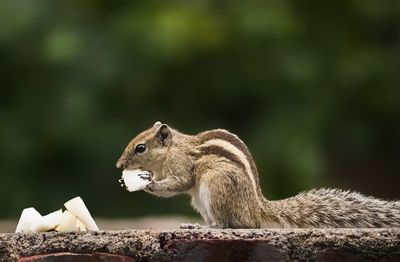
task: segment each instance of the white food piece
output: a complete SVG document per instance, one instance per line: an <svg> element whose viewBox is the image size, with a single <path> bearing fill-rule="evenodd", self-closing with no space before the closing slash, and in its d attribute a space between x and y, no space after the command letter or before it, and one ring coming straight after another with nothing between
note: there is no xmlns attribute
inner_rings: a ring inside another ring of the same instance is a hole
<svg viewBox="0 0 400 262"><path fill-rule="evenodd" d="M55 228L57 231L62 232L84 231L87 231L86 225L78 218L73 214L67 210L62 213L61 224Z"/></svg>
<svg viewBox="0 0 400 262"><path fill-rule="evenodd" d="M79 231L87 231L87 228L85 224L78 218L76 220L76 227L77 227Z"/></svg>
<svg viewBox="0 0 400 262"><path fill-rule="evenodd" d="M132 192L140 190L143 190L147 185L151 183L152 182L148 179L141 178L144 176L150 178L150 174L148 171L144 171L139 169L134 169L136 170L123 170L122 174L122 178L126 187L128 191Z"/></svg>
<svg viewBox="0 0 400 262"><path fill-rule="evenodd" d="M45 232L50 230L55 229L55 227L61 224L62 214L62 210L60 209L45 216L41 217L41 221L32 225L31 228L33 232Z"/></svg>
<svg viewBox="0 0 400 262"><path fill-rule="evenodd" d="M23 210L16 228L16 233L22 232L26 233L27 232L34 232L31 227L37 224L41 224L42 220L42 218L41 214L32 207Z"/></svg>
<svg viewBox="0 0 400 262"><path fill-rule="evenodd" d="M61 222L59 226L56 227L56 230L60 232L64 232L79 231L79 229L76 224L77 217L67 210L62 213L62 215Z"/></svg>
<svg viewBox="0 0 400 262"><path fill-rule="evenodd" d="M90 214L83 201L79 196L65 203L66 211L62 212L61 209L42 217L41 214L32 207L24 209L19 220L16 230L16 233L21 232L46 232L54 229L61 232L76 231L99 230L97 226Z"/></svg>
<svg viewBox="0 0 400 262"><path fill-rule="evenodd" d="M80 197L77 197L70 200L64 204L64 205L68 211L79 219L85 225L88 230L98 230L98 228L95 222L83 201ZM75 220L74 223L76 223Z"/></svg>

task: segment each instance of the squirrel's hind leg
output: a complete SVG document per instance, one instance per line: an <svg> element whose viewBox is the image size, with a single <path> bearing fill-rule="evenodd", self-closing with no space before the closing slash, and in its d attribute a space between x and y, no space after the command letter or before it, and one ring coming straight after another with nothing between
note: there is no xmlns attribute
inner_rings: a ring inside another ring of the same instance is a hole
<svg viewBox="0 0 400 262"><path fill-rule="evenodd" d="M201 178L198 190L198 198L211 221L208 226L215 228L255 228L259 227L258 219L255 217L257 213L255 209L256 200L249 180L242 174L240 169L234 165L230 166L225 165L224 168L217 168L204 173Z"/></svg>

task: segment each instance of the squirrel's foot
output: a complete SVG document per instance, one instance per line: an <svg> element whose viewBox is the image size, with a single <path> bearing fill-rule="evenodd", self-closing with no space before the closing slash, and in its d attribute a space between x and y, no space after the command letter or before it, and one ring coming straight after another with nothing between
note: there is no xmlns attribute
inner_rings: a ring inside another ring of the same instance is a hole
<svg viewBox="0 0 400 262"><path fill-rule="evenodd" d="M181 223L179 228L182 229L216 229L229 228L223 225L224 224L219 224L213 223L210 225L201 225L197 223L193 224L189 223Z"/></svg>
<svg viewBox="0 0 400 262"><path fill-rule="evenodd" d="M179 228L182 229L201 229L208 228L208 226L204 226L197 223L196 224L186 223L182 223Z"/></svg>
<svg viewBox="0 0 400 262"><path fill-rule="evenodd" d="M218 229L229 228L225 226L226 225L220 224L212 223L214 224L209 225L209 228L214 229Z"/></svg>

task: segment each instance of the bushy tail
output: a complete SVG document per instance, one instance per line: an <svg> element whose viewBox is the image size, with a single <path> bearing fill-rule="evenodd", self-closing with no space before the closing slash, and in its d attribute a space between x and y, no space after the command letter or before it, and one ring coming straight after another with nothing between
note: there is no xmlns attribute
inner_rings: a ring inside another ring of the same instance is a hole
<svg viewBox="0 0 400 262"><path fill-rule="evenodd" d="M400 201L384 201L372 197L368 197L358 193L333 189L319 189L302 193L294 197L277 201L269 201L270 209L275 215L277 220L282 227L296 227L303 228L307 227L318 228L372 228L395 227L400 227Z"/></svg>

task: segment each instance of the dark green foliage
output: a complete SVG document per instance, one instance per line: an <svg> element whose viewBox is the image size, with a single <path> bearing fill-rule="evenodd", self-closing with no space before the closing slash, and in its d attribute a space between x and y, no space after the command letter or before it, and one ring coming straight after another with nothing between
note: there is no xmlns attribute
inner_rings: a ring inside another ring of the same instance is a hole
<svg viewBox="0 0 400 262"><path fill-rule="evenodd" d="M0 172L1 176L0 217L17 217L24 207L35 206L43 213L54 210L71 197L81 195L94 215L113 217L168 213L194 214L186 203L188 198L158 199L142 192L129 194L118 186L120 171L115 168L115 162L129 140L140 131L149 127L159 119L189 134L213 128L225 128L236 133L249 145L258 165L265 195L272 198L285 197L315 186L339 186L385 197L399 197L400 124L400 5L397 1L175 1L27 1L4 0L0 2Z"/></svg>

